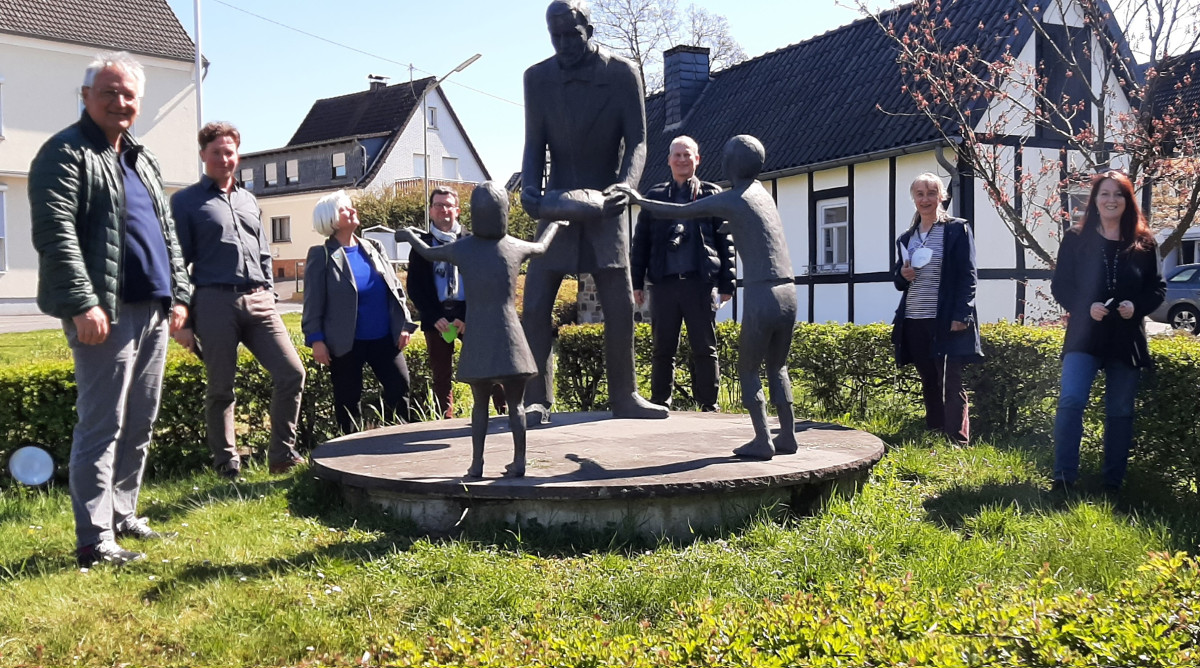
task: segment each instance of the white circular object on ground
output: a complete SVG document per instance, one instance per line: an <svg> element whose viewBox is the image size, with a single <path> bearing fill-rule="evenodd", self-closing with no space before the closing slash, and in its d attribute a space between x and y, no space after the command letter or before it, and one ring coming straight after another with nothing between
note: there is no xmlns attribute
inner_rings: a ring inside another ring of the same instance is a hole
<svg viewBox="0 0 1200 668"><path fill-rule="evenodd" d="M41 447L31 445L19 448L10 455L8 466L10 473L17 481L30 486L39 486L50 480L54 472L54 463L50 454Z"/></svg>

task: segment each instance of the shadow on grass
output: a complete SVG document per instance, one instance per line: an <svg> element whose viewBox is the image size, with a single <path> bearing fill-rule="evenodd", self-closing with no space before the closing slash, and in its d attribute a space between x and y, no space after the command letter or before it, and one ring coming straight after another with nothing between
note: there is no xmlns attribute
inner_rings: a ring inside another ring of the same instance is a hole
<svg viewBox="0 0 1200 668"><path fill-rule="evenodd" d="M1042 512L1053 512L1065 510L1076 500L1084 497L1077 495L1070 496L1051 493L1040 487L1030 483L1011 483L1001 484L993 483L975 487L954 487L923 503L927 521L953 529L962 529L967 519L977 516L984 508L1014 505L1023 510Z"/></svg>

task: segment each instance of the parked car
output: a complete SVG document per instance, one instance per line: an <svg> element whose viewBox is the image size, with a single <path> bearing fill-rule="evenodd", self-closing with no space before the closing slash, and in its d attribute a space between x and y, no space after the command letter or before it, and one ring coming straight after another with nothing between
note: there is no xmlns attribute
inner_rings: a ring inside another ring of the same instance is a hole
<svg viewBox="0 0 1200 668"><path fill-rule="evenodd" d="M1169 324L1175 329L1184 330L1194 334L1200 334L1200 264L1188 264L1179 266L1167 273L1166 282L1167 288L1164 303L1148 317L1154 321Z"/></svg>

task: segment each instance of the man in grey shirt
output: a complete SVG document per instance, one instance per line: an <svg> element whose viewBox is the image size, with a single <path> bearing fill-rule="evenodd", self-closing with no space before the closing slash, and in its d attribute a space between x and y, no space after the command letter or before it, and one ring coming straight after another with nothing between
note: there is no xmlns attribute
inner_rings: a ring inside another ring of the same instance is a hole
<svg viewBox="0 0 1200 668"><path fill-rule="evenodd" d="M190 266L190 278L194 289L192 322L174 335L178 342L204 359L207 377L205 408L207 441L214 456L214 465L219 474L234 481L240 476L241 461L235 442L234 416L235 402L234 386L239 343L243 343L271 375L273 386L271 406L271 433L268 457L270 473L283 473L303 461L295 449L296 428L305 376L303 366L275 306L270 248L261 223L261 213L254 195L237 184L235 177L239 160L240 132L228 122L207 123L199 133L200 152L206 171L199 182L175 194L171 200L185 263Z"/></svg>

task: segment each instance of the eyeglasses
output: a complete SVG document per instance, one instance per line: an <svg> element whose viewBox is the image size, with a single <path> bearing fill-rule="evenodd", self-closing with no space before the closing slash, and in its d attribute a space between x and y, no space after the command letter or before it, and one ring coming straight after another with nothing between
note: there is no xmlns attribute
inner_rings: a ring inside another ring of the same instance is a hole
<svg viewBox="0 0 1200 668"><path fill-rule="evenodd" d="M457 208L457 205L453 204L439 202L431 204L431 208L450 209Z"/></svg>
<svg viewBox="0 0 1200 668"><path fill-rule="evenodd" d="M106 103L110 103L119 99L128 103L134 103L140 99L138 95L116 90L100 90L93 93Z"/></svg>

